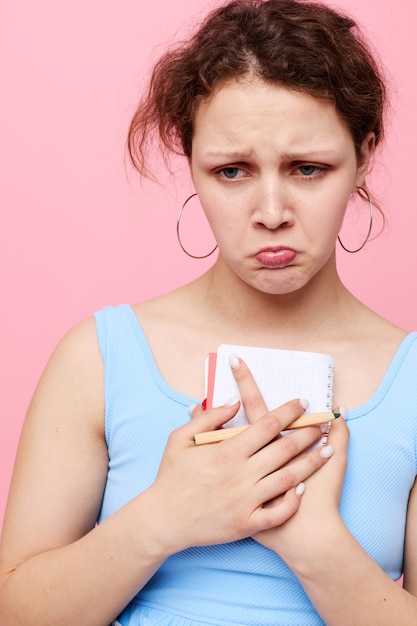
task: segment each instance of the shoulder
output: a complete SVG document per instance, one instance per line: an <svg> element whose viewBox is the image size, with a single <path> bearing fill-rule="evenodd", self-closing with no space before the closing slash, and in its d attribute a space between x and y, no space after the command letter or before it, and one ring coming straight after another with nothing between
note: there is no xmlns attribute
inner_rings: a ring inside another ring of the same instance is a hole
<svg viewBox="0 0 417 626"><path fill-rule="evenodd" d="M362 315L357 318L356 335L357 339L354 343L359 354L370 370L374 369L383 371L387 369L403 346L406 339L409 334L406 330L400 327L371 310L364 307Z"/></svg>
<svg viewBox="0 0 417 626"><path fill-rule="evenodd" d="M385 318L362 303L356 300L356 304L351 318L352 324L353 337L357 337L358 341L364 345L375 346L379 349L391 353L395 352L401 343L409 333L404 329L389 320Z"/></svg>
<svg viewBox="0 0 417 626"><path fill-rule="evenodd" d="M131 305L136 314L141 316L156 315L163 315L170 316L180 314L189 307L194 310L198 302L200 291L204 291L199 284L203 282L201 277L195 281L189 283L171 291L162 294L150 299Z"/></svg>
<svg viewBox="0 0 417 626"><path fill-rule="evenodd" d="M74 419L78 416L90 417L101 431L104 411L103 362L97 336L95 320L91 317L79 323L66 333L57 345L48 362L36 389L29 413L33 412L37 413L36 407L42 406L49 409L56 405L60 404L67 407Z"/></svg>
<svg viewBox="0 0 417 626"><path fill-rule="evenodd" d="M79 323L63 337L54 351L37 386L25 419L17 452L5 523L5 536L4 549L12 563L20 562L46 548L52 549L64 544L70 536L74 539L80 537L94 526L101 503L108 462L107 450L104 435L103 367L95 330L94 318Z"/></svg>
<svg viewBox="0 0 417 626"><path fill-rule="evenodd" d="M152 299L133 305L132 309L146 330L158 329L162 331L161 324L165 328L176 329L179 331L181 328L186 329L191 333L195 325L199 325L200 320L205 316L207 307L206 296L206 290L201 276L200 279Z"/></svg>
<svg viewBox="0 0 417 626"><path fill-rule="evenodd" d="M80 322L68 331L59 342L51 356L46 371L57 368L73 369L74 373L79 372L83 377L89 372L94 375L97 370L98 374L102 368L102 361L99 347L95 321L92 316Z"/></svg>
<svg viewBox="0 0 417 626"><path fill-rule="evenodd" d="M346 306L346 314L345 323L337 336L333 338L333 342L330 349L335 358L335 383L336 400L349 408L361 406L367 402L377 391L394 361L399 353L408 334L405 330L400 328L357 301L350 308Z"/></svg>

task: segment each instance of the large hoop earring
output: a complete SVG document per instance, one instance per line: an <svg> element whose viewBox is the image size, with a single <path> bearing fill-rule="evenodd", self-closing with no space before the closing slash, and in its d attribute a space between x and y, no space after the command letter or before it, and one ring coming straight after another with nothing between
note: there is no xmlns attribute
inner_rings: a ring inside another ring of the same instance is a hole
<svg viewBox="0 0 417 626"><path fill-rule="evenodd" d="M361 191L365 195L368 201L369 209L369 214L370 218L368 231L364 241L357 249L351 250L346 247L342 242L339 235L338 238L339 243L343 249L347 252L352 254L358 252L364 248L368 241L372 231L373 223L373 205L372 200L369 193L366 189L362 187L357 187L357 193L362 197Z"/></svg>
<svg viewBox="0 0 417 626"><path fill-rule="evenodd" d="M209 253L201 256L190 254L185 248L182 243L180 235L180 223L183 211L188 202L198 194L194 193L186 199L181 208L178 214L177 221L176 229L178 242L182 250L190 257L196 259L202 259L206 258L210 256L214 253L218 246L217 244Z"/></svg>

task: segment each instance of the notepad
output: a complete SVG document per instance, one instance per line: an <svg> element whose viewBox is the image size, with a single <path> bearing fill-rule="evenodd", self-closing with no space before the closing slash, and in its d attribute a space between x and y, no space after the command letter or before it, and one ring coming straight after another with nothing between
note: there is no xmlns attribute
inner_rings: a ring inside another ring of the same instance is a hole
<svg viewBox="0 0 417 626"><path fill-rule="evenodd" d="M240 393L229 364L229 356L235 354L246 362L252 373L269 410L295 398L306 398L309 402L307 413L315 413L333 410L334 360L332 356L319 353L262 348L237 345L221 344L216 353L209 353L206 365L206 408L220 406ZM244 425L248 422L242 405L237 414L224 427L232 427Z"/></svg>

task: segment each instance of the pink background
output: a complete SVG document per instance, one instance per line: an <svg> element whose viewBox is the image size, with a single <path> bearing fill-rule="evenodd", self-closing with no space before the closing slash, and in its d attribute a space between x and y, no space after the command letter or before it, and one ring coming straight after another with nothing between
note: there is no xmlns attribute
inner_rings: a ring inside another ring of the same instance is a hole
<svg viewBox="0 0 417 626"><path fill-rule="evenodd" d="M187 259L177 246L174 227L178 208L192 188L181 165L176 192L173 181L160 169L161 186L147 183L141 188L125 166L125 136L130 116L151 62L176 33L185 35L194 18L213 5L205 0L165 0L112 2L74 0L68 4L51 0L18 0L2 4L1 15L0 51L3 90L0 123L1 193L0 264L1 295L0 318L0 374L1 396L0 429L0 519L1 523L19 433L30 397L52 349L68 328L103 305L142 300L176 286L199 274L210 262ZM381 200L389 222L383 235L358 255L339 254L342 277L355 294L378 312L409 330L417 329L415 286L417 263L416 233L417 219L414 199L417 92L415 77L416 41L409 0L345 0L332 4L343 7L357 17L378 49L391 77L393 105L383 162L376 166L372 186ZM212 240L203 221L193 251L208 251ZM355 246L358 225L344 233L345 244Z"/></svg>

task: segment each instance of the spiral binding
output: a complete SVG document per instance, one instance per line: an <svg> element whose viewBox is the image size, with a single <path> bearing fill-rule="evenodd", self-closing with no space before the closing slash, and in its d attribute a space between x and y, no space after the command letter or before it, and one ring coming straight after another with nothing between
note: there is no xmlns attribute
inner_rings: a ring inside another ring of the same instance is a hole
<svg viewBox="0 0 417 626"><path fill-rule="evenodd" d="M327 399L327 409L331 411L333 408L333 398L334 376L334 364L330 362L329 367L329 371L327 387L327 391L326 395Z"/></svg>

